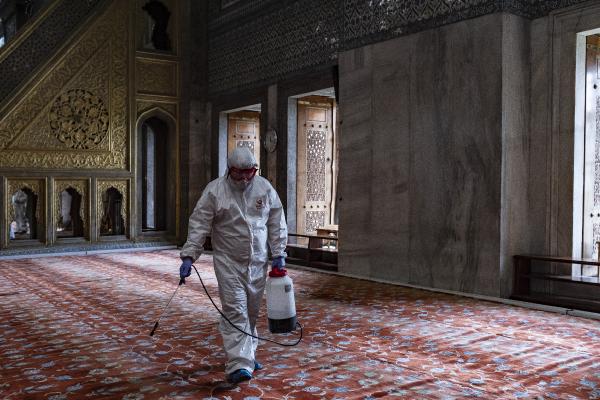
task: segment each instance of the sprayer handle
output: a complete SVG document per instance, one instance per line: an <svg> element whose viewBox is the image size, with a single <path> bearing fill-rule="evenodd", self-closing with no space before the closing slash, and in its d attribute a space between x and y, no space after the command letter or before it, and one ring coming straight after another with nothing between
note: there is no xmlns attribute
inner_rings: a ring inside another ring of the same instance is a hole
<svg viewBox="0 0 600 400"><path fill-rule="evenodd" d="M287 275L287 270L284 268L274 268L269 272L268 276L273 278L278 277L283 277Z"/></svg>

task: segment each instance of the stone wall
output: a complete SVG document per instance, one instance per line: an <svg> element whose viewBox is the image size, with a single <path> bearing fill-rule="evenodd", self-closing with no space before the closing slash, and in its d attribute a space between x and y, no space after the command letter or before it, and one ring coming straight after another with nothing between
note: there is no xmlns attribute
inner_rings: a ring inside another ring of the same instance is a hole
<svg viewBox="0 0 600 400"><path fill-rule="evenodd" d="M523 228L527 188L522 185L527 166L528 76L528 22L514 15L498 13L351 50L340 55L340 99L343 131L340 153L340 272L430 287L497 296L508 292L510 281L510 255L528 243Z"/></svg>

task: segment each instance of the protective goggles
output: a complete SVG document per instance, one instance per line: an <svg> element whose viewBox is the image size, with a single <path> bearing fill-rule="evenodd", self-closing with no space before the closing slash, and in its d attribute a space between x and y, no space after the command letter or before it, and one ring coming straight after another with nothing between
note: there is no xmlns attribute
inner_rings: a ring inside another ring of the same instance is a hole
<svg viewBox="0 0 600 400"><path fill-rule="evenodd" d="M241 180L251 180L255 175L258 169L254 168L244 169L239 169L234 167L230 167L229 170L229 174L232 178L233 179L238 181Z"/></svg>

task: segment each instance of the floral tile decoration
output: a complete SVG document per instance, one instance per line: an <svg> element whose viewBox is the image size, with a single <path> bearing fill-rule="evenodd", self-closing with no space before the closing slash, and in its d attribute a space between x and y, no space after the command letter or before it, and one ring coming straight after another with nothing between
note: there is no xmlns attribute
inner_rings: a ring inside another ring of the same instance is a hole
<svg viewBox="0 0 600 400"><path fill-rule="evenodd" d="M177 250L119 253L0 261L0 399L68 399L375 399L379 398L420 399L600 399L600 322L455 296L289 268L294 284L298 317L304 328L304 338L297 347L284 347L262 342L256 358L266 366L249 381L234 387L224 382L224 359L218 327L218 316L194 273L179 290L153 337L148 335L178 284L179 257ZM195 262L213 298L219 303L211 256L205 255ZM296 335L269 335L263 306L258 332L276 340L293 342Z"/></svg>

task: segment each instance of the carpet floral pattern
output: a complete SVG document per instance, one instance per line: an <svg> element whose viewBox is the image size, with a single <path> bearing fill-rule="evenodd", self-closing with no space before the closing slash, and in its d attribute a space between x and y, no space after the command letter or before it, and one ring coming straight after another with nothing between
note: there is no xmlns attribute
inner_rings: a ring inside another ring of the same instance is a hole
<svg viewBox="0 0 600 400"><path fill-rule="evenodd" d="M481 398L486 399L600 399L600 324L595 321L442 294L289 268L295 287L298 316L304 327L304 340L290 349L264 343L258 349L258 360L266 366L249 381L234 387L224 381L224 356L217 328L218 316L194 275L179 291L153 338L148 335L178 282L178 252L172 250L0 261L0 399L230 399L374 399L378 398L441 399ZM213 297L218 295L210 256L204 256L196 263ZM267 335L265 315L260 316L259 332ZM292 341L294 335L276 338Z"/></svg>

